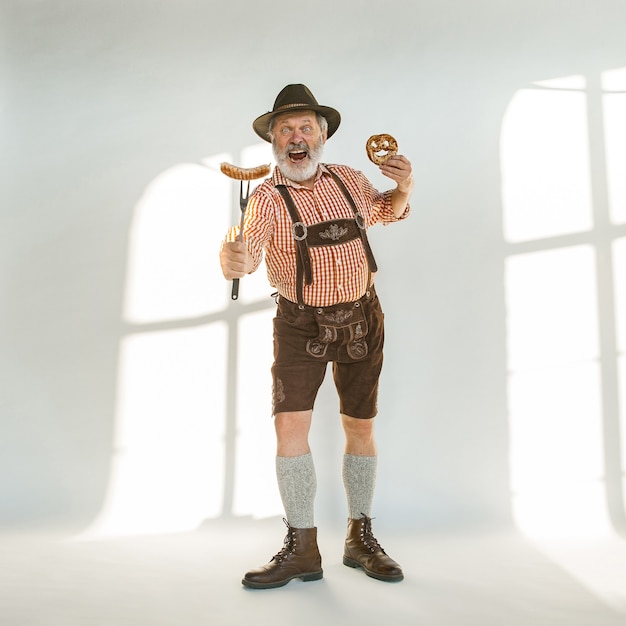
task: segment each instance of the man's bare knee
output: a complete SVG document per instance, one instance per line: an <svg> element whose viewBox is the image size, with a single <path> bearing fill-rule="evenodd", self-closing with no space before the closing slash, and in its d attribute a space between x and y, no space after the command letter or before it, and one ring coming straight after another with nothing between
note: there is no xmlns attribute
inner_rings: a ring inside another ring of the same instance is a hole
<svg viewBox="0 0 626 626"><path fill-rule="evenodd" d="M275 426L277 438L277 452L278 456L299 456L310 452L308 440L308 436L310 429L312 415L312 411L301 411L277 413L274 417Z"/></svg>
<svg viewBox="0 0 626 626"><path fill-rule="evenodd" d="M363 419L355 418L342 414L342 423L346 439L346 443L345 452L349 454L362 455L368 456L376 454L376 450L374 438L374 418L368 419Z"/></svg>

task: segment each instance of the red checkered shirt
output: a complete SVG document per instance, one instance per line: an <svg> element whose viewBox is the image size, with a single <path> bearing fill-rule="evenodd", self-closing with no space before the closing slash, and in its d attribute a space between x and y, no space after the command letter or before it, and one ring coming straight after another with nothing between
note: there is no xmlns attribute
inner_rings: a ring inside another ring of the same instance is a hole
<svg viewBox="0 0 626 626"><path fill-rule="evenodd" d="M292 221L286 206L275 185L283 184L288 187L302 222L307 226L329 220L355 217L352 208L324 165L321 165L312 190L286 179L276 166L272 176L260 184L250 196L244 222L243 236L254 259L253 272L257 269L265 253L268 280L280 295L293 302L297 302L296 281L296 247L292 232ZM360 239L354 239L343 244L310 248L313 283L303 287L304 302L312 306L321 307L357 300L366 292L370 275L366 255ZM406 218L410 211L409 205L399 219L394 215L391 203L391 190L379 193L362 173L346 166L329 165L343 180L368 228L376 223L388 224ZM233 240L239 227L230 230L228 239Z"/></svg>

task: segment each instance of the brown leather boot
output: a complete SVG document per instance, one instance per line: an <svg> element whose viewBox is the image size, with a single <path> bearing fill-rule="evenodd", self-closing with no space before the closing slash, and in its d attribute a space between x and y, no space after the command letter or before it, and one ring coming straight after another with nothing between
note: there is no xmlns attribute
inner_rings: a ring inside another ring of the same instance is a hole
<svg viewBox="0 0 626 626"><path fill-rule="evenodd" d="M321 564L321 557L317 544L317 528L306 528L302 529L290 527L287 520L283 520L287 526L288 532L285 538L283 548L265 565L247 572L244 576L242 583L246 587L258 589L267 589L283 586L295 578L299 578L303 581L312 581L321 579L323 575Z"/></svg>
<svg viewBox="0 0 626 626"><path fill-rule="evenodd" d="M386 553L372 533L371 518L364 516L359 519L349 519L343 559L344 565L355 568L361 568L369 576L376 579L389 582L400 582L404 577L401 567L392 559Z"/></svg>

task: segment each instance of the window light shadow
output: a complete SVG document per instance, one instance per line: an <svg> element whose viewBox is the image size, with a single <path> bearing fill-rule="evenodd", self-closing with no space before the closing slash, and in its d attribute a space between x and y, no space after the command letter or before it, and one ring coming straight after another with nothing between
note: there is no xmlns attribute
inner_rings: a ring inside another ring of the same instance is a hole
<svg viewBox="0 0 626 626"><path fill-rule="evenodd" d="M626 610L626 592L614 582L626 579L626 515L624 508L626 477L626 233L626 185L623 174L626 168L626 67L591 76L575 76L539 81L516 92L504 117L501 138L501 157L506 293L511 486L513 513L517 527L547 555L598 596L618 610Z"/></svg>
<svg viewBox="0 0 626 626"><path fill-rule="evenodd" d="M218 154L198 164L180 164L164 172L149 185L136 207L129 239L127 275L123 317L126 330L120 345L113 450L107 496L100 514L79 539L119 535L182 532L196 529L207 519L232 515L271 516L280 513L278 493L260 496L259 481L267 483L267 473L274 470L271 455L260 458L253 445L273 431L263 421L271 418L269 364L249 360L249 355L271 355L271 304L263 270L242 280L240 301L230 301L230 287L221 274L218 257L220 244L230 225L236 222L233 205L235 193L233 182L218 171L221 160L234 162L229 154ZM254 146L242 152L242 166L262 154L267 163L267 146Z"/></svg>

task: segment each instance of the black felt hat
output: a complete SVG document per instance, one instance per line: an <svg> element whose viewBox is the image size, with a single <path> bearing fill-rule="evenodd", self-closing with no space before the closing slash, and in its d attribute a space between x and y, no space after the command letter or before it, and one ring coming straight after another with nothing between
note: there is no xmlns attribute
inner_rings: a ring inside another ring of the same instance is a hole
<svg viewBox="0 0 626 626"><path fill-rule="evenodd" d="M312 93L304 84L290 84L283 88L276 98L273 109L255 119L252 125L256 134L266 141L271 141L267 135L271 118L276 114L302 110L312 110L318 112L325 117L328 123L328 127L327 138L330 138L336 131L341 121L341 117L338 111L331 107L319 105Z"/></svg>

